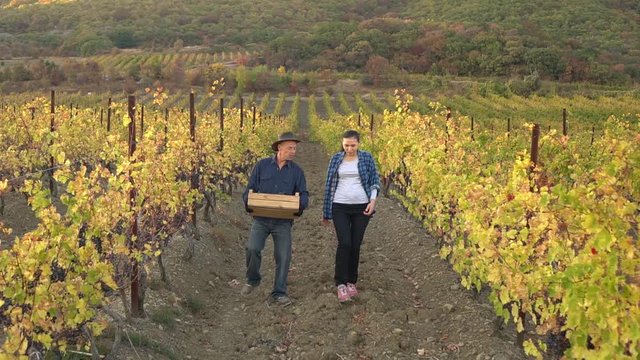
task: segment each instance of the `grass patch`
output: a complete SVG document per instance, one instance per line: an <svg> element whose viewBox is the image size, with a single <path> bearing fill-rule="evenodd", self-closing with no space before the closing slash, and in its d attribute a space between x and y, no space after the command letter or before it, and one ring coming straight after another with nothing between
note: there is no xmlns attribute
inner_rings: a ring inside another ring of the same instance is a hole
<svg viewBox="0 0 640 360"><path fill-rule="evenodd" d="M167 306L163 306L154 311L151 315L151 320L157 323L162 325L171 330L175 329L176 323L176 317L180 314L177 310L171 307Z"/></svg>
<svg viewBox="0 0 640 360"><path fill-rule="evenodd" d="M132 348L146 348L171 360L179 360L183 358L176 355L172 349L166 346L161 343L151 339L141 333L130 331L128 331L121 333L120 347ZM98 347L100 354L109 354L112 344L115 339L115 327L109 326L97 339L98 343ZM61 360L87 360L87 357L82 357L78 354L66 354ZM46 360L59 360L59 357L53 357L51 358L46 358ZM106 344L101 344L104 342L109 342Z"/></svg>
<svg viewBox="0 0 640 360"><path fill-rule="evenodd" d="M181 302L181 305L188 310L193 314L196 314L200 312L204 308L204 304L202 300L194 297L188 296L186 299Z"/></svg>
<svg viewBox="0 0 640 360"><path fill-rule="evenodd" d="M44 353L44 360L86 360L91 359L90 349L75 349L71 347L65 352L50 350ZM114 332L109 333L107 332L96 338L96 344L99 354L104 356L110 353L113 340L115 336ZM127 340L125 346L130 346ZM124 341L120 343L124 345Z"/></svg>
<svg viewBox="0 0 640 360"><path fill-rule="evenodd" d="M165 289L166 287L166 285L161 279L157 278L158 279L154 278L150 280L147 285L149 289L156 291L160 290L161 289Z"/></svg>
<svg viewBox="0 0 640 360"><path fill-rule="evenodd" d="M57 353L53 351L49 351L44 354L44 359L47 360L86 360L92 358L89 356L73 353L64 353L66 354Z"/></svg>
<svg viewBox="0 0 640 360"><path fill-rule="evenodd" d="M84 360L91 359L90 350L84 349L77 349L72 347L74 346L69 346L68 351L66 352L59 351L52 349L44 353L44 360ZM104 355L108 354L111 350L111 346L113 341L114 335L113 333L110 334L111 338L107 340L109 334L102 333L102 335L96 338L96 345L99 354Z"/></svg>
<svg viewBox="0 0 640 360"><path fill-rule="evenodd" d="M127 339L127 334L123 334L122 340L122 344L130 346L129 338L134 347L145 347L152 350L158 354L163 355L172 360L176 360L180 359L171 349L158 342L151 339L141 334L133 332L129 332Z"/></svg>

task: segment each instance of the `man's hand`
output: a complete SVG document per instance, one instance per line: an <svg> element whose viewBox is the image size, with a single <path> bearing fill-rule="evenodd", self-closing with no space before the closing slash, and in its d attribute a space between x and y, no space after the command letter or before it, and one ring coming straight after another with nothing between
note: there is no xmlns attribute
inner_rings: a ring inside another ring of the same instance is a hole
<svg viewBox="0 0 640 360"><path fill-rule="evenodd" d="M371 200L365 209L363 213L364 215L371 216L375 211L376 200L374 199L375 200Z"/></svg>
<svg viewBox="0 0 640 360"><path fill-rule="evenodd" d="M325 219L323 218L321 223L322 223L323 226L329 226L330 224L330 223L329 219Z"/></svg>

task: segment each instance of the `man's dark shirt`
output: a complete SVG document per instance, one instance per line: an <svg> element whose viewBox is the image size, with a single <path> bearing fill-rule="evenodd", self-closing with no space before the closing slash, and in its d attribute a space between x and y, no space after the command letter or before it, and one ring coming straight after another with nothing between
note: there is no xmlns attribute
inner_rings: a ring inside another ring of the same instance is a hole
<svg viewBox="0 0 640 360"><path fill-rule="evenodd" d="M248 201L248 196L249 190L259 193L293 195L297 192L300 196L300 206L298 215L301 215L303 210L308 207L308 200L309 194L307 190L305 175L301 167L292 161L287 161L281 169L278 167L276 155L259 161L253 169L249 179L248 184L243 194L243 200L246 208Z"/></svg>

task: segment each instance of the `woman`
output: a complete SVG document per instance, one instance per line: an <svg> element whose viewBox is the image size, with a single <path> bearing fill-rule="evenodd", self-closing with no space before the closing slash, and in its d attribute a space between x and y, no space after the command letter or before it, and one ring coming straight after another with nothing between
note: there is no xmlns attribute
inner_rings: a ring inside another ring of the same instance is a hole
<svg viewBox="0 0 640 360"><path fill-rule="evenodd" d="M358 132L354 130L348 130L343 134L342 145L343 150L333 155L329 163L325 187L323 213L323 224L327 226L332 219L336 231L338 243L335 262L335 282L337 289L338 300L342 303L350 300L358 295L356 284L358 277L358 270L360 249L365 231L371 217L375 211L376 200L380 187L379 177L373 157L369 152L358 150L360 137Z"/></svg>

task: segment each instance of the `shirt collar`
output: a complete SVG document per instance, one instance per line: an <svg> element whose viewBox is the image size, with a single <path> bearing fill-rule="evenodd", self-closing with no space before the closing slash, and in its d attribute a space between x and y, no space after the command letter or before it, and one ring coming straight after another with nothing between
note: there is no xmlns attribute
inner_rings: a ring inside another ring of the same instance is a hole
<svg viewBox="0 0 640 360"><path fill-rule="evenodd" d="M339 152L338 159L341 161L345 158L346 154L347 153L343 150ZM358 159L360 159L361 155L361 150L358 149L356 154Z"/></svg>
<svg viewBox="0 0 640 360"><path fill-rule="evenodd" d="M275 155L271 157L271 163L276 165L277 167L277 154L275 154ZM286 160L288 161L285 161L285 165L283 166L290 166L290 161Z"/></svg>

